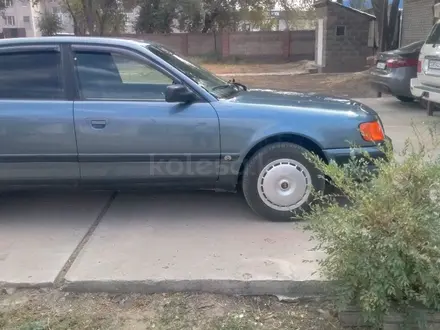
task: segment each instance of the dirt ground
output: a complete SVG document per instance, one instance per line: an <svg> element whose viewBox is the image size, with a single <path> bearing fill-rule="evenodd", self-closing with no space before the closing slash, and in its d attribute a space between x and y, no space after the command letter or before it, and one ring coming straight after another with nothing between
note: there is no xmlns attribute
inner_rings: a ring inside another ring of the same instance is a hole
<svg viewBox="0 0 440 330"><path fill-rule="evenodd" d="M251 76L235 77L236 81L253 88L267 88L291 91L308 92L312 92L319 93L341 97L358 98L376 97L377 93L369 86L367 73L362 72L355 73L325 74L288 75L284 76Z"/></svg>
<svg viewBox="0 0 440 330"><path fill-rule="evenodd" d="M331 306L328 302L313 300L284 303L273 297L238 297L204 294L111 295L107 294L78 294L66 293L55 290L32 290L0 295L0 329L9 330L65 330L70 329L93 330L98 329L113 330L137 329L202 330L251 330L255 329L274 330L292 329L297 330L329 329L338 330L342 329L334 315Z"/></svg>
<svg viewBox="0 0 440 330"><path fill-rule="evenodd" d="M309 65L310 67L311 61L303 61L283 63L203 63L202 65L207 69L217 74L240 73L252 73L283 72L304 71Z"/></svg>
<svg viewBox="0 0 440 330"><path fill-rule="evenodd" d="M344 73L316 74L311 74L305 73L307 68L311 66L309 61L300 61L293 63L265 64L203 64L204 67L217 74L236 74L245 73L284 72L303 71L303 74L291 75L275 75L261 76L263 75L249 76L231 75L236 81L244 84L251 88L274 89L290 91L309 92L321 93L335 96L352 98L367 97L376 97L377 93L368 85L368 72ZM228 77L221 77L227 80Z"/></svg>

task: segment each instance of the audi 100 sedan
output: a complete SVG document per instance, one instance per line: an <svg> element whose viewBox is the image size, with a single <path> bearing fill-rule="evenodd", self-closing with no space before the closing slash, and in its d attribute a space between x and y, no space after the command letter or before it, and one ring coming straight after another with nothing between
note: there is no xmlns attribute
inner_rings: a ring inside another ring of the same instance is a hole
<svg viewBox="0 0 440 330"><path fill-rule="evenodd" d="M255 212L272 221L290 221L293 211L306 210L311 201L313 188L319 191L324 189L325 181L305 155L312 152L328 162L346 163L352 152L367 152L373 157L384 157L379 146L386 138L380 119L373 109L355 101L312 94L265 90L254 90L235 82L225 81L160 45L147 42L121 39L58 36L54 37L5 39L0 42L0 178L2 189L54 187L77 187L118 190L127 188L150 187L213 189L224 191L242 191L248 204ZM353 143L359 150L349 148Z"/></svg>

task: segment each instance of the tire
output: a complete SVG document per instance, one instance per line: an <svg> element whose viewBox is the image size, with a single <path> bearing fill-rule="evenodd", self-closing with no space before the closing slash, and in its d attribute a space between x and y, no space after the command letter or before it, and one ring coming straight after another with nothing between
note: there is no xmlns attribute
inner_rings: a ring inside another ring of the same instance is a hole
<svg viewBox="0 0 440 330"><path fill-rule="evenodd" d="M396 96L396 98L402 102L407 103L409 103L414 102L414 98L412 97L400 96Z"/></svg>
<svg viewBox="0 0 440 330"><path fill-rule="evenodd" d="M302 147L292 143L282 142L268 145L259 150L248 162L245 166L242 183L242 189L246 200L251 209L261 216L271 221L280 221L285 222L290 221L299 220L301 213L309 210L312 197L311 190L312 186L315 191L323 191L325 187L325 179L321 177L319 172L314 165L307 160L304 154L310 152ZM295 188L291 187L294 181L296 184ZM271 184L271 182L277 182L277 184ZM263 184L266 179L266 185ZM297 204L288 204L293 202Z"/></svg>

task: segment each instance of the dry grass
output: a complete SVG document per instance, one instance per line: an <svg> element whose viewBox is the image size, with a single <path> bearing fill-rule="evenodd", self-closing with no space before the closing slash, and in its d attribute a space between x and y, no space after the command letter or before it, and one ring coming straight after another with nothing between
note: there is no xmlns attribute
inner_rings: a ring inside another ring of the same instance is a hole
<svg viewBox="0 0 440 330"><path fill-rule="evenodd" d="M336 319L332 316L330 305L322 301L312 301L300 303L280 303L275 298L261 297L234 297L204 294L142 295L75 294L69 294L53 290L45 292L33 291L18 292L11 295L0 295L0 329L39 330L60 330L75 329L88 330L103 329L107 330L142 329L177 330L181 329L208 330L245 330L256 329L273 330L294 329L298 330L329 329L342 330Z"/></svg>

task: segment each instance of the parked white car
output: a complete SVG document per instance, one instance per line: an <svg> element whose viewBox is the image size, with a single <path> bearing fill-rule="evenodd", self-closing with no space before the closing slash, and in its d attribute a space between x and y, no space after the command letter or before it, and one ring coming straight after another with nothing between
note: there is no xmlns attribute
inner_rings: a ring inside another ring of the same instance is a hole
<svg viewBox="0 0 440 330"><path fill-rule="evenodd" d="M437 22L433 27L427 39L422 47L419 57L417 72L417 78L411 79L411 92L414 97L438 104L440 104L440 22Z"/></svg>

